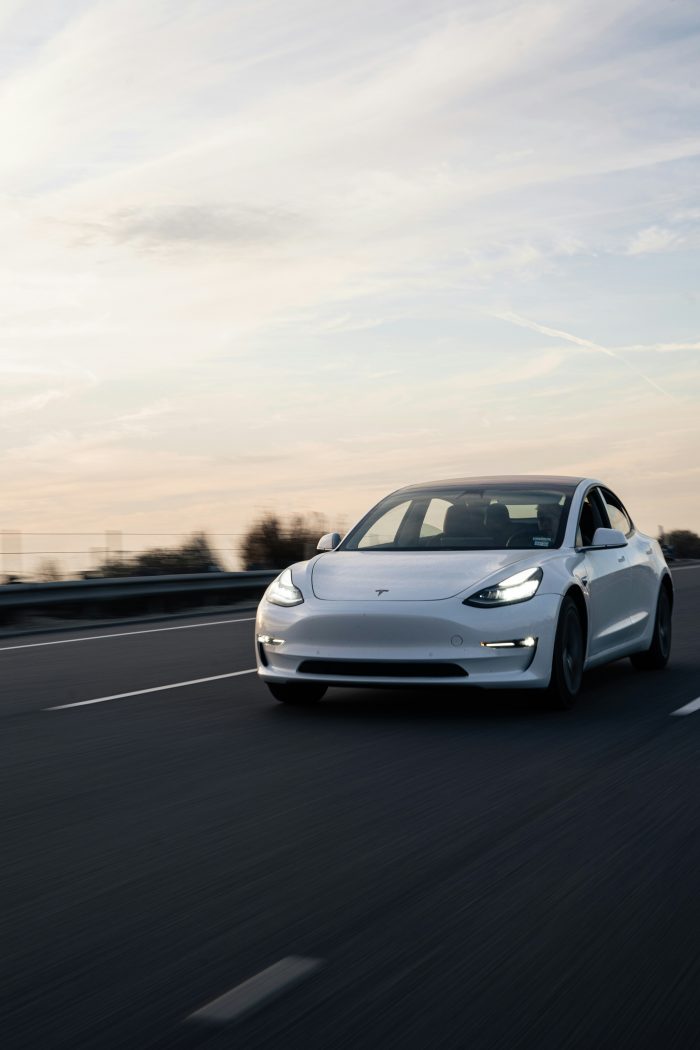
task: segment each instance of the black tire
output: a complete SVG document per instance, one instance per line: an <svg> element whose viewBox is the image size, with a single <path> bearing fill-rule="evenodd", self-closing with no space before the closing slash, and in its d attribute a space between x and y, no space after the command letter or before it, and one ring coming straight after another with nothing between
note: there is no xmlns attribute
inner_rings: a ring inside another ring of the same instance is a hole
<svg viewBox="0 0 700 1050"><path fill-rule="evenodd" d="M553 653L551 679L546 693L548 706L557 709L567 709L572 707L581 688L585 655L585 639L583 625L578 608L573 598L567 596L563 600L558 620Z"/></svg>
<svg viewBox="0 0 700 1050"><path fill-rule="evenodd" d="M647 651L633 654L630 659L635 668L642 670L661 670L667 665L670 656L672 639L672 603L668 588L664 585L660 591L657 603L654 631L651 645Z"/></svg>
<svg viewBox="0 0 700 1050"><path fill-rule="evenodd" d="M275 699L282 703L301 706L313 705L322 699L327 689L324 685L313 683L267 683L268 688Z"/></svg>

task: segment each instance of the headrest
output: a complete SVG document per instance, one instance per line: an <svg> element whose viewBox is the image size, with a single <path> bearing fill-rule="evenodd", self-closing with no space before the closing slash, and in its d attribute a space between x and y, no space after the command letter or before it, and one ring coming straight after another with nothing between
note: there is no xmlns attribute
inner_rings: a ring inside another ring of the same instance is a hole
<svg viewBox="0 0 700 1050"><path fill-rule="evenodd" d="M487 529L491 528L508 527L511 522L510 515L507 505L497 502L488 505L485 514L485 522Z"/></svg>
<svg viewBox="0 0 700 1050"><path fill-rule="evenodd" d="M443 530L444 536L477 536L483 531L483 513L481 508L475 507L468 507L462 504L455 504L448 508L445 515Z"/></svg>

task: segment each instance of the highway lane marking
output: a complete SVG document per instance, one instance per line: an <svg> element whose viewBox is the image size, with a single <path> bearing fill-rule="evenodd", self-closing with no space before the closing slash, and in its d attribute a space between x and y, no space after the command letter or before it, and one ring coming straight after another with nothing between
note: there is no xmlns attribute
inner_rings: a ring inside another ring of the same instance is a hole
<svg viewBox="0 0 700 1050"><path fill-rule="evenodd" d="M170 631L178 631L197 628L245 622L253 622L256 617L222 620L186 625L182 625L135 631L123 632L57 640L44 642L28 643L10 646L0 647L0 652L39 647L60 645L97 640L125 637Z"/></svg>
<svg viewBox="0 0 700 1050"><path fill-rule="evenodd" d="M323 963L318 959L290 956L284 958L251 978L245 981L191 1014L186 1020L202 1021L213 1024L226 1024L257 1008L286 991L301 980L317 970Z"/></svg>
<svg viewBox="0 0 700 1050"><path fill-rule="evenodd" d="M256 673L257 668L252 668L213 676L152 687L139 690L106 696L49 707L41 710L53 711L97 704L109 701L123 699L155 692L164 691L221 680L238 676Z"/></svg>
<svg viewBox="0 0 700 1050"><path fill-rule="evenodd" d="M688 715L700 710L700 696L692 701L680 708L670 713L674 716L681 716Z"/></svg>
<svg viewBox="0 0 700 1050"><path fill-rule="evenodd" d="M700 564L696 565L673 565L672 568L673 571L686 571L694 569L700 569Z"/></svg>

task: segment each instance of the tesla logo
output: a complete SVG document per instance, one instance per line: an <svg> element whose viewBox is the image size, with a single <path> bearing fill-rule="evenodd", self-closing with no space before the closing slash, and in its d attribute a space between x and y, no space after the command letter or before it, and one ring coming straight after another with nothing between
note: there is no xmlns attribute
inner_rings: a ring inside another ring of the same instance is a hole
<svg viewBox="0 0 700 1050"><path fill-rule="evenodd" d="M375 593L379 596L384 593L388 593L388 589L376 589Z"/></svg>

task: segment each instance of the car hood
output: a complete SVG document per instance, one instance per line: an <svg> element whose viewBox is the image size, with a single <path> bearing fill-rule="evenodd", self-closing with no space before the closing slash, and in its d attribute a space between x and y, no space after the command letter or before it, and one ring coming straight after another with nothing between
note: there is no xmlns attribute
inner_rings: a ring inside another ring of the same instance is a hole
<svg viewBox="0 0 700 1050"><path fill-rule="evenodd" d="M321 555L313 564L311 578L313 593L319 599L333 601L394 601L439 600L454 596L468 589L475 589L481 582L499 571L518 564L538 564L542 553L529 550L463 551L434 551L427 552L369 551L339 551Z"/></svg>

